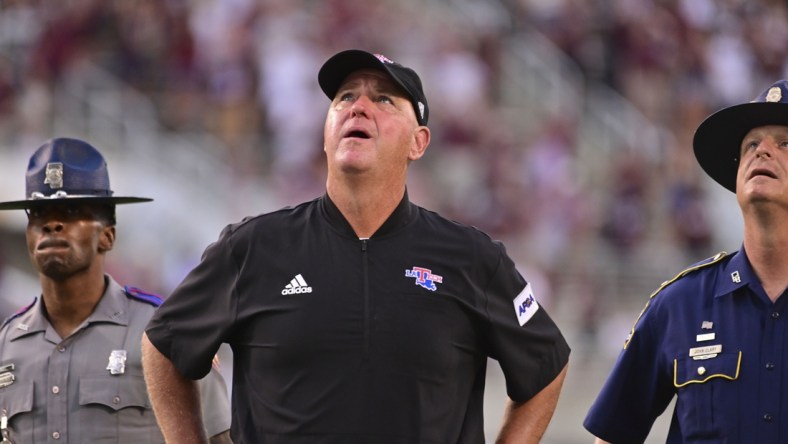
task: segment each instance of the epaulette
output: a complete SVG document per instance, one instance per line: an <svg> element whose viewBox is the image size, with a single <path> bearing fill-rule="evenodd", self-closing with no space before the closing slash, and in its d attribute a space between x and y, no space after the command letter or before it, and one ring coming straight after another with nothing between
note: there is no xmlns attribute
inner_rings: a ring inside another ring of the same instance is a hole
<svg viewBox="0 0 788 444"><path fill-rule="evenodd" d="M665 281L650 295L648 300L638 316L624 343L623 349L626 349L633 335L636 326L650 304L652 299L665 288L672 283L696 270L700 269L718 262L727 256L727 252L723 251L711 257L694 264L678 273L676 276L669 280Z"/></svg>
<svg viewBox="0 0 788 444"><path fill-rule="evenodd" d="M37 297L35 297L32 302L28 305L23 307L16 312L10 316L0 325L0 329L4 328L6 325L14 319L24 314L32 308L35 304L37 300Z"/></svg>
<svg viewBox="0 0 788 444"><path fill-rule="evenodd" d="M160 296L155 294L146 292L136 287L127 285L124 287L124 291L129 298L148 303L154 306L154 307L158 307L162 304L163 300Z"/></svg>

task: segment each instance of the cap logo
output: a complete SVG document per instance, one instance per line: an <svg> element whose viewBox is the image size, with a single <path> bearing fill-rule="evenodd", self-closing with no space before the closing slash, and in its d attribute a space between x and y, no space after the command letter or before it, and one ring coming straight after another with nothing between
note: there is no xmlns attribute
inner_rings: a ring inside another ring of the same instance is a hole
<svg viewBox="0 0 788 444"><path fill-rule="evenodd" d="M59 162L51 162L46 165L45 177L44 184L49 184L50 188L54 189L63 188L63 163Z"/></svg>
<svg viewBox="0 0 788 444"><path fill-rule="evenodd" d="M766 98L766 102L777 103L782 99L781 90L779 87L775 86L775 87L770 88L767 94Z"/></svg>
<svg viewBox="0 0 788 444"><path fill-rule="evenodd" d="M418 102L418 106L420 115L420 117L422 120L424 119L425 107L424 103L420 102Z"/></svg>
<svg viewBox="0 0 788 444"><path fill-rule="evenodd" d="M385 56L381 54L375 54L373 55L381 61L381 62L386 63L393 64L394 62Z"/></svg>

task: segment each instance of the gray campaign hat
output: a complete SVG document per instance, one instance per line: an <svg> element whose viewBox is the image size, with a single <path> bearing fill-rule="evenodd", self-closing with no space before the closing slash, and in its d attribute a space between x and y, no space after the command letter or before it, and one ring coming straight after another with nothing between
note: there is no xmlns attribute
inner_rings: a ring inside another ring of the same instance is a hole
<svg viewBox="0 0 788 444"><path fill-rule="evenodd" d="M106 161L99 151L88 143L81 140L68 138L53 138L42 145L30 158L26 175L26 199L14 201L0 202L0 210L25 209L43 205L59 203L125 204L153 201L149 198L113 196L113 192L110 188L109 178Z"/></svg>
<svg viewBox="0 0 788 444"><path fill-rule="evenodd" d="M730 191L736 192L736 179L742 140L749 131L756 127L770 125L788 125L788 80L778 80L751 102L728 107L716 112L703 121L697 129L693 139L694 153L699 164L710 177Z"/></svg>
<svg viewBox="0 0 788 444"><path fill-rule="evenodd" d="M339 88L348 75L360 69L371 68L384 71L401 87L408 96L413 106L419 125L427 126L429 116L429 109L420 78L414 70L391 60L385 56L355 49L351 49L337 53L325 62L318 73L318 81L321 88L328 97L333 100Z"/></svg>

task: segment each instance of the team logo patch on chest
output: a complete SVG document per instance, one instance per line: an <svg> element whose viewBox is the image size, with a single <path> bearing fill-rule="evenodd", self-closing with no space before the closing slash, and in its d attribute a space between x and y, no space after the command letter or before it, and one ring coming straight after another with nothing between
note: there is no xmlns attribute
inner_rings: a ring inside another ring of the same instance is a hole
<svg viewBox="0 0 788 444"><path fill-rule="evenodd" d="M522 326L530 320L535 313L539 310L539 306L534 296L533 295L530 283L529 282L519 295L513 300L516 315L520 326Z"/></svg>
<svg viewBox="0 0 788 444"><path fill-rule="evenodd" d="M405 270L405 277L415 278L415 284L431 291L436 291L437 289L436 283L442 283L443 277L432 273L430 269L415 266L410 269Z"/></svg>

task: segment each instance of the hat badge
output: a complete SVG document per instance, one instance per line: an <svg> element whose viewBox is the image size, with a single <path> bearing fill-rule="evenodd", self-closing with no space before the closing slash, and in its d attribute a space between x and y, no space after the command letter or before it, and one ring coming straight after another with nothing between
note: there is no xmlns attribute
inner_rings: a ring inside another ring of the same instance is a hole
<svg viewBox="0 0 788 444"><path fill-rule="evenodd" d="M767 94L766 98L766 102L777 103L782 99L781 89L779 87L775 86L775 87L770 88Z"/></svg>
<svg viewBox="0 0 788 444"><path fill-rule="evenodd" d="M52 162L47 164L45 173L45 177L44 184L49 184L50 188L54 189L63 188L63 163L59 162Z"/></svg>

